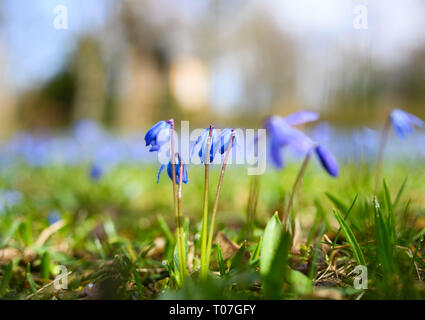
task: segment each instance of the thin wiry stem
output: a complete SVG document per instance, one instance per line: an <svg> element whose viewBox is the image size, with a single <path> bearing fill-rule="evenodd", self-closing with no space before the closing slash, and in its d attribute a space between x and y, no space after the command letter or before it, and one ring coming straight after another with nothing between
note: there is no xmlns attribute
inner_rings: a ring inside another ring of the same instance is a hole
<svg viewBox="0 0 425 320"><path fill-rule="evenodd" d="M219 198L221 192L224 175L229 155L234 142L235 137L235 133L232 129L232 137L226 152L222 167L218 185L216 194L213 206L212 217L211 216L210 228L208 238L206 263L208 267L209 266L213 234L214 234L215 220L218 206Z"/></svg>
<svg viewBox="0 0 425 320"><path fill-rule="evenodd" d="M183 164L179 154L178 156L179 160L179 173L178 196L178 204L177 227L179 236L178 240L180 243L180 254L179 252L180 267L181 279L183 285L186 273L186 259L185 246L183 226L182 217L182 187L183 181L182 183L183 173Z"/></svg>
<svg viewBox="0 0 425 320"><path fill-rule="evenodd" d="M375 183L374 195L377 195L381 178L382 170L382 165L385 148L388 140L391 124L390 119L391 118L387 117L382 133L381 137L379 150L377 164Z"/></svg>
<svg viewBox="0 0 425 320"><path fill-rule="evenodd" d="M260 186L260 177L257 175L251 176L250 191L248 200L247 211L247 224L246 239L250 239L253 229L257 206Z"/></svg>
<svg viewBox="0 0 425 320"><path fill-rule="evenodd" d="M184 246L182 246L183 240L182 224L179 212L179 207L177 197L178 199L176 184L176 170L175 155L176 157L175 149L174 132L175 126L174 121L172 118L168 121L171 125L171 133L170 140L172 172L173 197L174 207L174 212L176 220L176 234L177 244L176 242L178 254L180 267L182 276L181 283L183 283L184 279L184 258L185 260L184 253ZM182 177L182 174L179 175Z"/></svg>
<svg viewBox="0 0 425 320"><path fill-rule="evenodd" d="M201 260L200 269L200 273L201 279L206 279L208 272L208 268L206 256L207 250L207 242L208 220L208 213L209 191L209 176L210 154L211 141L212 135L213 127L214 126L210 125L209 130L209 134L207 142L207 146L205 154L205 169L204 192L203 217L202 221L201 244L201 254L200 258Z"/></svg>
<svg viewBox="0 0 425 320"><path fill-rule="evenodd" d="M282 217L282 226L285 227L288 218L293 204L293 201L301 181L303 177L309 162L311 155L311 149L306 155L303 162L299 172L293 186L289 200L285 211Z"/></svg>

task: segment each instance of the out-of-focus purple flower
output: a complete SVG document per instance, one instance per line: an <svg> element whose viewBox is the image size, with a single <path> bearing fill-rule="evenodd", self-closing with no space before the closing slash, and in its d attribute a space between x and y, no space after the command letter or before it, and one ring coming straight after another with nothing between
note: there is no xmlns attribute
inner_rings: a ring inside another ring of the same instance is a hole
<svg viewBox="0 0 425 320"><path fill-rule="evenodd" d="M265 129L266 127L270 140L270 146L271 158L274 164L279 168L283 168L283 162L282 149L285 147L290 147L300 153L306 154L314 151L318 158L322 166L331 176L335 177L339 174L338 164L335 158L331 152L321 145L317 143L299 130L291 126L289 123L295 124L299 124L316 120L318 117L316 113L312 112L298 112L286 118L275 116L270 117L266 122ZM289 122L287 120L289 118Z"/></svg>
<svg viewBox="0 0 425 320"><path fill-rule="evenodd" d="M104 173L104 169L98 164L97 163L93 163L90 168L89 174L90 178L94 181L99 181L102 177Z"/></svg>
<svg viewBox="0 0 425 320"><path fill-rule="evenodd" d="M288 125L292 126L296 126L311 122L317 121L319 118L319 114L315 112L309 111L299 111L291 114L284 118L283 118Z"/></svg>
<svg viewBox="0 0 425 320"><path fill-rule="evenodd" d="M206 128L198 138L194 145L192 149L191 155L191 159L193 156L198 147L199 149L198 155L202 163L206 163L206 157L208 140L209 136L210 128ZM216 147L217 142L218 142L216 130L212 127L211 136L210 153L209 151L210 157L209 162L212 163L215 155Z"/></svg>
<svg viewBox="0 0 425 320"><path fill-rule="evenodd" d="M329 123L325 122L319 122L312 131L311 133L311 137L316 141L322 144L325 143L329 142L332 136L333 132L333 130Z"/></svg>
<svg viewBox="0 0 425 320"><path fill-rule="evenodd" d="M5 209L10 208L20 203L21 202L23 197L21 192L20 192L16 190L2 190L4 191L0 191L0 212L4 212Z"/></svg>
<svg viewBox="0 0 425 320"><path fill-rule="evenodd" d="M415 116L400 109L394 109L390 115L390 119L393 127L396 133L399 138L405 138L408 134L412 133L415 126L422 127L424 123L422 120Z"/></svg>
<svg viewBox="0 0 425 320"><path fill-rule="evenodd" d="M162 145L163 145L168 142L171 136L171 123L167 121L161 121L156 124L146 133L145 138L146 146L151 146L150 150L148 151L152 152L159 151Z"/></svg>
<svg viewBox="0 0 425 320"><path fill-rule="evenodd" d="M180 163L177 155L176 154L175 163L175 171L176 175L175 180L176 180L176 184L179 184L180 172ZM183 175L182 178L183 183L187 184L188 182L188 176L186 166L184 163L182 166ZM169 177L171 181L173 180L172 173L172 165L171 161L170 161L167 166L167 172ZM161 165L161 166L158 172L157 179L157 183L159 183L159 181L161 173L165 167L165 165Z"/></svg>
<svg viewBox="0 0 425 320"><path fill-rule="evenodd" d="M102 139L103 134L102 130L100 126L96 121L89 119L83 119L76 122L73 127L73 135L78 142L91 145L96 143Z"/></svg>
<svg viewBox="0 0 425 320"><path fill-rule="evenodd" d="M57 210L53 210L49 212L48 217L49 224L51 225L55 223L60 220L61 220L61 215L59 211Z"/></svg>
<svg viewBox="0 0 425 320"><path fill-rule="evenodd" d="M324 147L320 145L319 144L316 148L315 146L315 152L322 166L331 176L336 177L337 177L339 173L339 169L338 164L336 159L331 152Z"/></svg>
<svg viewBox="0 0 425 320"><path fill-rule="evenodd" d="M291 146L297 151L301 153L305 153L311 149L314 144L312 140L299 130L291 126L286 119L278 116L273 116L268 118L265 124L266 129L269 137L270 143L269 147L271 159L276 167L281 168L284 166L282 151L283 147ZM290 123L300 124L304 121L308 122L316 118L312 116L316 113L305 112L305 117L303 112L297 112L294 117L290 117Z"/></svg>

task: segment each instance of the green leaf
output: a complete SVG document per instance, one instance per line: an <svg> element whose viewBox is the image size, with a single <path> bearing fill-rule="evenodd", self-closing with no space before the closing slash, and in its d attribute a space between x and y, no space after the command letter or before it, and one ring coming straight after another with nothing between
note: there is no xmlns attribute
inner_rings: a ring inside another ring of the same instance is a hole
<svg viewBox="0 0 425 320"><path fill-rule="evenodd" d="M329 199L336 207L340 212L346 213L348 212L348 208L344 203L344 202L328 192L325 193Z"/></svg>
<svg viewBox="0 0 425 320"><path fill-rule="evenodd" d="M261 275L265 275L269 273L272 261L280 241L282 230L281 232L282 227L277 211L267 224L264 232L263 241L261 248L260 265L260 271Z"/></svg>
<svg viewBox="0 0 425 320"><path fill-rule="evenodd" d="M307 295L312 292L313 287L312 280L301 272L294 270L290 270L288 276L288 281L291 285L294 291L295 292L300 295Z"/></svg>
<svg viewBox="0 0 425 320"><path fill-rule="evenodd" d="M345 221L335 209L333 212L345 235L353 253L356 260L359 265L365 265L366 267L366 262L360 247L356 239L354 234L351 229Z"/></svg>
<svg viewBox="0 0 425 320"><path fill-rule="evenodd" d="M134 276L137 289L139 298L141 300L143 297L143 287L142 282L135 266L134 264L133 267L133 276Z"/></svg>
<svg viewBox="0 0 425 320"><path fill-rule="evenodd" d="M14 262L10 261L7 266L2 278L2 280L0 284L0 296L2 297L5 295L7 286L10 281L12 274L13 267L13 263Z"/></svg>
<svg viewBox="0 0 425 320"><path fill-rule="evenodd" d="M278 241L278 245L273 257L270 268L269 272L263 276L264 295L265 299L280 299L282 294L283 288L284 283L287 278L288 268L288 257L289 253L292 243L292 235L287 231L283 231L282 235Z"/></svg>
<svg viewBox="0 0 425 320"><path fill-rule="evenodd" d="M167 240L168 240L171 245L174 245L175 241L174 237L166 222L162 216L160 214L157 219L159 227Z"/></svg>
<svg viewBox="0 0 425 320"><path fill-rule="evenodd" d="M219 243L217 243L217 252L218 260L220 275L223 276L226 274L226 267L223 258L221 248Z"/></svg>
<svg viewBox="0 0 425 320"><path fill-rule="evenodd" d="M236 253L236 254L232 261L229 271L233 271L239 269L241 269L244 264L244 258L246 247L246 241L244 241L242 245Z"/></svg>
<svg viewBox="0 0 425 320"><path fill-rule="evenodd" d="M347 219L351 212L358 198L358 194L357 193L350 207L346 213L345 211L344 220L346 220ZM332 245L332 251L335 246L338 239L339 235L341 231L341 227L340 227L337 232L335 236L335 238Z"/></svg>
<svg viewBox="0 0 425 320"><path fill-rule="evenodd" d="M263 237L260 237L260 238L257 244L253 253L250 258L250 262L256 260L260 255L262 245Z"/></svg>
<svg viewBox="0 0 425 320"><path fill-rule="evenodd" d="M387 227L390 234L393 239L395 240L396 233L395 226L392 203L390 192L387 184L385 178L383 181L384 193L384 197L385 205L387 216Z"/></svg>
<svg viewBox="0 0 425 320"><path fill-rule="evenodd" d="M392 204L390 192L387 184L385 179L383 180L384 194L384 198L386 210L388 215L391 215L392 213Z"/></svg>
<svg viewBox="0 0 425 320"><path fill-rule="evenodd" d="M14 221L12 225L9 229L0 243L0 249L4 247L12 236L14 235L19 228L21 224L21 221L17 221L19 220L15 221Z"/></svg>
<svg viewBox="0 0 425 320"><path fill-rule="evenodd" d="M49 279L50 275L50 268L51 270L50 261L50 257L48 252L45 252L42 257L41 266L41 275L43 279Z"/></svg>
<svg viewBox="0 0 425 320"><path fill-rule="evenodd" d="M30 263L27 263L27 267L26 278L30 287L31 290L33 294L35 299L38 300L39 298L37 290L36 285L32 276L30 272Z"/></svg>
<svg viewBox="0 0 425 320"><path fill-rule="evenodd" d="M401 197L401 195L402 195L408 180L408 177L406 177L401 187L400 188L398 193L394 201L393 205L393 209L396 208L397 204L398 204Z"/></svg>

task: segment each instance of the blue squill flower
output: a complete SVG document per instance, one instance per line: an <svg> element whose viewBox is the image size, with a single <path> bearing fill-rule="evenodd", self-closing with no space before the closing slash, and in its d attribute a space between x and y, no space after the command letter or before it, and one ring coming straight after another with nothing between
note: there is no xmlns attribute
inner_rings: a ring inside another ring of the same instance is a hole
<svg viewBox="0 0 425 320"><path fill-rule="evenodd" d="M220 154L224 154L227 150L229 146L230 143L232 142L232 144L231 148L235 147L236 138L233 139L233 143L232 138L234 134L234 130L230 128L225 128L227 129L222 130L218 137L217 138L214 149L214 153L218 151Z"/></svg>
<svg viewBox="0 0 425 320"><path fill-rule="evenodd" d="M180 173L180 161L176 155L175 166L176 175L175 179L177 184L179 183ZM183 174L182 179L183 183L187 184L188 182L188 176L186 166L184 163L182 167ZM173 180L172 175L172 165L171 161L170 161L167 166L167 172L169 177L171 181ZM161 173L165 167L165 165L161 165L161 166L158 172L157 179L157 183L159 183L159 180Z"/></svg>
<svg viewBox="0 0 425 320"><path fill-rule="evenodd" d="M422 127L424 123L422 120L415 116L400 109L394 109L390 115L390 119L393 127L398 137L405 138L408 134L412 133L415 126Z"/></svg>
<svg viewBox="0 0 425 320"><path fill-rule="evenodd" d="M146 133L145 138L146 146L151 146L150 150L148 151L152 152L159 151L162 145L163 145L168 142L171 136L171 130L172 126L170 121L161 121L156 124Z"/></svg>
<svg viewBox="0 0 425 320"><path fill-rule="evenodd" d="M336 159L331 152L324 147L320 145L319 145L315 147L315 152L322 166L331 176L336 177L337 177L339 173L339 169L338 164Z"/></svg>
<svg viewBox="0 0 425 320"><path fill-rule="evenodd" d="M191 158L193 157L195 150L199 149L198 155L202 163L206 163L206 157L208 140L209 136L210 128L206 128L203 132L198 138L193 147L192 150ZM212 163L215 155L215 146L217 142L217 135L216 130L212 127L211 136L210 153L209 151L210 157L209 162Z"/></svg>
<svg viewBox="0 0 425 320"><path fill-rule="evenodd" d="M290 121L288 123L287 118L283 118L278 116L273 116L267 119L265 127L269 136L270 144L270 155L272 161L276 167L281 168L284 166L282 152L282 148L290 146L298 152L303 153L303 154L309 151L314 145L311 139L299 130L291 126L290 123L301 124L303 120L307 122L312 121L317 118L312 116L316 113L305 112L307 113L298 112L294 115L289 117Z"/></svg>

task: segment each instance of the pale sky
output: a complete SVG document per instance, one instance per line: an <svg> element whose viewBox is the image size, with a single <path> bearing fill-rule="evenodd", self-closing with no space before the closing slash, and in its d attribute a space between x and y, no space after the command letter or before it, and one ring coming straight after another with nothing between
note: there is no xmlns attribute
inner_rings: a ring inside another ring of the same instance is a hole
<svg viewBox="0 0 425 320"><path fill-rule="evenodd" d="M328 74L332 64L336 62L339 50L354 48L364 50L366 54L377 58L381 63L390 65L399 63L417 45L425 41L425 2L420 0L296 0L246 0L246 6L262 6L268 9L280 27L298 43L305 66L321 64L317 73L319 78ZM113 1L95 0L42 0L38 1L28 0L2 0L0 6L3 22L0 32L0 53L5 56L7 69L2 74L8 84L17 88L25 88L46 79L58 70L74 47L76 36L82 32L93 31L104 23ZM171 18L178 14L184 20L195 21L207 6L198 0L186 0L177 2L169 0L158 0L155 4L154 14L158 20ZM55 17L54 8L58 5L64 5L68 7L69 30L57 30L52 26ZM368 30L357 30L353 27L354 9L356 5L365 5L368 10ZM302 80L306 92L310 92L312 84ZM222 99L238 99L233 94ZM227 77L218 73L218 79ZM237 75L229 75L237 80Z"/></svg>

